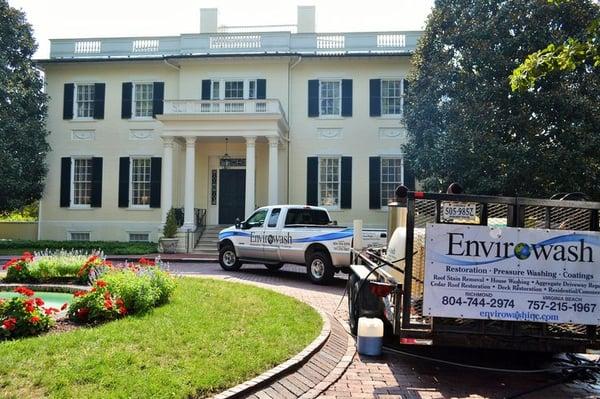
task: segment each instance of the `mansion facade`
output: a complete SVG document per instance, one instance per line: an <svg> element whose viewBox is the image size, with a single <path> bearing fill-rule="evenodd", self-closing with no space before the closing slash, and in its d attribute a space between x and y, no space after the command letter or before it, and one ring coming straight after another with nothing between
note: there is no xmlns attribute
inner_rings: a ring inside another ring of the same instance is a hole
<svg viewBox="0 0 600 399"><path fill-rule="evenodd" d="M250 215L257 207L278 204L305 204L325 206L339 224L350 224L353 219L363 219L365 226L385 226L387 202L397 184L415 185L408 161L403 158L402 147L407 137L402 117L410 60L421 32L314 33L314 7L299 7L297 32L224 32L217 30L216 9L201 9L201 33L167 37L80 39L52 39L49 59L37 61L45 74L49 105L47 124L52 151L48 155L49 172L40 208L39 239L69 240L158 241L169 208L177 208L182 231L195 231L199 225L231 224Z"/></svg>

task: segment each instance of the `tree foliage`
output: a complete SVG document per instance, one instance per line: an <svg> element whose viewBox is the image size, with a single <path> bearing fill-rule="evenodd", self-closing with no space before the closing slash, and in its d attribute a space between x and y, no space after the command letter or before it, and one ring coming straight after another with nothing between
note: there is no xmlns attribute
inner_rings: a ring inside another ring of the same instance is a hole
<svg viewBox="0 0 600 399"><path fill-rule="evenodd" d="M0 0L0 213L8 212L32 203L42 197L43 183L47 171L45 160L49 147L46 141L47 132L45 128L46 96L43 92L43 81L32 60L36 47L31 28L26 21L24 13L9 6L6 0Z"/></svg>
<svg viewBox="0 0 600 399"><path fill-rule="evenodd" d="M578 37L570 37L564 42L558 44L552 43L545 48L528 55L521 65L516 68L511 76L511 86L513 90L533 89L538 80L553 72L562 71L572 72L579 68L584 68L588 70L600 69L600 18L592 21L583 34ZM571 2L573 0L548 0L549 3L560 5Z"/></svg>
<svg viewBox="0 0 600 399"><path fill-rule="evenodd" d="M560 78L549 76L541 80L539 90L513 93L508 84L510 74L526 55L550 42L579 36L599 12L588 0L574 0L558 8L541 0L438 0L428 20L426 29L413 58L414 66L406 102L406 122L410 138L404 150L414 166L416 176L428 190L444 190L450 182L461 182L468 193L515 195L547 197L557 192L583 191L598 197L600 190L599 134L600 118L600 77L591 73L569 72Z"/></svg>

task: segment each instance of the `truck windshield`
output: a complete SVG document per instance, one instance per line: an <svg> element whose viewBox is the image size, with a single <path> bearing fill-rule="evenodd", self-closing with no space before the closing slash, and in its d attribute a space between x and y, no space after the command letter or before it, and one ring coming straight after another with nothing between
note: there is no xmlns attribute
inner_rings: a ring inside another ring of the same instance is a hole
<svg viewBox="0 0 600 399"><path fill-rule="evenodd" d="M285 225L328 225L330 222L329 217L326 211L322 210L314 209L289 209L286 216Z"/></svg>

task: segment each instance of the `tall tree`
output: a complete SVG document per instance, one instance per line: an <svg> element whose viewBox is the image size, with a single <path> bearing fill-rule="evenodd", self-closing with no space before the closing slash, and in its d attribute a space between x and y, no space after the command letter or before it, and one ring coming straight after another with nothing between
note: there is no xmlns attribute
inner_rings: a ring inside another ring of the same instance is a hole
<svg viewBox="0 0 600 399"><path fill-rule="evenodd" d="M545 48L527 56L523 63L516 68L511 76L511 86L514 91L518 90L533 89L537 81L554 72L567 71L572 72L579 68L585 69L589 72L594 69L600 69L600 17L591 22L583 34L576 37L570 37L563 43L551 43ZM567 3L574 0L546 0L557 5Z"/></svg>
<svg viewBox="0 0 600 399"><path fill-rule="evenodd" d="M43 190L43 183L47 169L45 162L45 157L49 149L46 139L45 118L47 108L46 96L43 92L43 80L32 60L36 47L31 27L26 21L24 13L9 6L6 0L0 0L0 212L5 212L21 208L40 198Z"/></svg>
<svg viewBox="0 0 600 399"><path fill-rule="evenodd" d="M425 32L414 57L414 71L407 98L406 122L410 138L405 150L414 167L417 178L423 182L428 190L443 190L451 181L461 182L469 193L520 195L547 197L557 192L583 191L596 197L600 197L600 135L597 130L600 125L600 78L599 74L570 72L560 78L547 77L537 91L513 93L508 84L510 74L526 55L550 42L560 41L581 34L599 12L589 0L574 0L557 8L543 0L438 0L429 18Z"/></svg>

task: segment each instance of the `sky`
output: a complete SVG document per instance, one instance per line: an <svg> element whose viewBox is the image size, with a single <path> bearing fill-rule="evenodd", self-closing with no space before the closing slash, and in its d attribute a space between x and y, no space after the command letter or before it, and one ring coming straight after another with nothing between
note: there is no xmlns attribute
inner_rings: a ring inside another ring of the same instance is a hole
<svg viewBox="0 0 600 399"><path fill-rule="evenodd" d="M367 1L347 0L205 0L198 1L186 0L8 0L9 5L22 10L26 13L28 22L33 26L34 34L39 46L34 58L49 58L49 38L67 38L176 35L183 33L194 33L199 31L199 8L219 8L218 24L232 26L296 24L296 6L301 5L316 5L316 31L321 32L382 31L397 30L421 30L423 26L435 0L371 0Z"/></svg>

